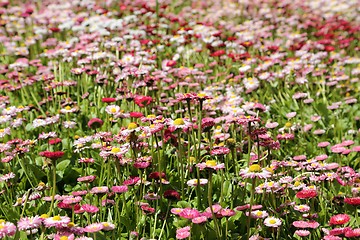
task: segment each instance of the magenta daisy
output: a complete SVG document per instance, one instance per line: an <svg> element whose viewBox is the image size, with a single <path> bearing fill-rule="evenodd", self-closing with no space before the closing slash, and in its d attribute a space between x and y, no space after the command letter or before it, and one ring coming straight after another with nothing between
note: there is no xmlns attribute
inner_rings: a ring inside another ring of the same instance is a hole
<svg viewBox="0 0 360 240"><path fill-rule="evenodd" d="M128 191L128 186L124 185L120 186L113 186L111 189L112 192L119 193L123 193Z"/></svg>
<svg viewBox="0 0 360 240"><path fill-rule="evenodd" d="M84 204L81 206L81 210L82 208L85 212L90 213L95 213L99 211L99 208L95 206L88 204Z"/></svg>
<svg viewBox="0 0 360 240"><path fill-rule="evenodd" d="M182 210L179 214L179 216L187 219L192 219L196 217L200 216L200 212L198 210L189 208L184 208L186 209L182 209Z"/></svg>

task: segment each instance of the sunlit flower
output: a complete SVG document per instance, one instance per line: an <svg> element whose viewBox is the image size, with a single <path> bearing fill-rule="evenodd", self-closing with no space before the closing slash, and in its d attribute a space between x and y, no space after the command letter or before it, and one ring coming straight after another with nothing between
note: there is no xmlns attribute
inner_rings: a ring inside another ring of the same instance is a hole
<svg viewBox="0 0 360 240"><path fill-rule="evenodd" d="M261 166L257 164L253 164L247 168L243 169L240 170L240 176L244 178L267 178L271 177L271 172L264 168L261 168Z"/></svg>
<svg viewBox="0 0 360 240"><path fill-rule="evenodd" d="M225 167L224 163L218 164L217 164L215 160L208 160L208 161L201 163L196 164L197 167L201 170L205 169L206 168L210 169L217 170L225 168Z"/></svg>
<svg viewBox="0 0 360 240"><path fill-rule="evenodd" d="M279 218L271 217L267 217L264 221L264 225L268 227L275 227L275 228L279 227L282 223L282 222Z"/></svg>
<svg viewBox="0 0 360 240"><path fill-rule="evenodd" d="M84 231L89 233L93 233L101 231L104 227L105 226L101 223L94 223L92 224L91 224L85 227L84 230Z"/></svg>
<svg viewBox="0 0 360 240"><path fill-rule="evenodd" d="M66 216L62 216L56 215L58 216L50 217L46 218L43 223L44 223L45 226L49 228L50 227L63 227L67 226L68 223L70 223L70 218Z"/></svg>

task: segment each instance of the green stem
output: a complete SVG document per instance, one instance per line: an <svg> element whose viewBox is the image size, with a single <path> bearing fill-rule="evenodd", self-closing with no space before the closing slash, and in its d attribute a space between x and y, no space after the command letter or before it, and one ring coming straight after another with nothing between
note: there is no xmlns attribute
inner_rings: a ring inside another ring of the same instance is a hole
<svg viewBox="0 0 360 240"><path fill-rule="evenodd" d="M166 224L169 211L171 203L171 200L169 200L167 209L164 222L162 227L161 229L161 233L160 231L159 238L157 239L161 240L161 237L163 233L165 227L165 223Z"/></svg>
<svg viewBox="0 0 360 240"><path fill-rule="evenodd" d="M53 176L52 182L53 180L52 193L51 204L49 213L47 214L50 216L51 216L53 209L55 193L56 193L56 160L54 160L53 163L53 174L52 178Z"/></svg>
<svg viewBox="0 0 360 240"><path fill-rule="evenodd" d="M250 228L251 216L252 208L254 204L253 200L254 200L255 185L256 179L257 178L253 178L252 181L251 191L250 196L250 202L249 215L247 219L247 239L249 239L250 235Z"/></svg>
<svg viewBox="0 0 360 240"><path fill-rule="evenodd" d="M217 238L219 239L223 239L221 237L221 234L217 219L215 213L214 213L212 205L213 205L212 198L212 173L211 171L209 175L208 192L208 201L209 207L211 211L213 219L216 229Z"/></svg>

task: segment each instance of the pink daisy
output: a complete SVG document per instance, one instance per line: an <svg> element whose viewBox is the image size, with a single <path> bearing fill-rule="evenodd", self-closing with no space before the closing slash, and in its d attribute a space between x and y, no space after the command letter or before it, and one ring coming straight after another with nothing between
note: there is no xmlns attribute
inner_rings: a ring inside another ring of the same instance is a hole
<svg viewBox="0 0 360 240"><path fill-rule="evenodd" d="M86 212L89 213L95 213L99 211L99 208L95 206L89 204L85 204L80 207Z"/></svg>
<svg viewBox="0 0 360 240"><path fill-rule="evenodd" d="M84 230L85 232L89 233L93 233L101 231L104 227L105 226L101 223L94 223L92 224L91 224L85 227Z"/></svg>
<svg viewBox="0 0 360 240"><path fill-rule="evenodd" d="M35 216L33 217L26 217L22 218L17 222L17 226L19 230L27 230L31 229L38 228L41 226L43 219L42 220L39 216Z"/></svg>
<svg viewBox="0 0 360 240"><path fill-rule="evenodd" d="M306 230L297 230L296 229L295 234L301 237L304 237L310 235L310 231Z"/></svg>
<svg viewBox="0 0 360 240"><path fill-rule="evenodd" d="M67 226L67 224L71 221L69 217L65 216L61 216L57 215L57 216L47 218L44 220L44 224L47 228L52 227L62 227Z"/></svg>
<svg viewBox="0 0 360 240"><path fill-rule="evenodd" d="M192 219L196 217L200 216L200 212L198 210L189 208L186 208L182 210L179 214L179 216L187 219Z"/></svg>

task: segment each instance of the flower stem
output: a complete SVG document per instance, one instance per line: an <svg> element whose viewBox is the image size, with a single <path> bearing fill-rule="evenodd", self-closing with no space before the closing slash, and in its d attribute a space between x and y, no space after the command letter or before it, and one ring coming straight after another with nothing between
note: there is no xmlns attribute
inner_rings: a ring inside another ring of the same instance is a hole
<svg viewBox="0 0 360 240"><path fill-rule="evenodd" d="M209 176L208 191L208 201L209 207L211 211L214 222L216 229L217 239L222 239L221 236L221 234L217 219L215 213L214 213L212 205L213 205L212 198L212 173L211 171Z"/></svg>
<svg viewBox="0 0 360 240"><path fill-rule="evenodd" d="M54 160L53 163L53 174L52 178L53 176L52 183L53 183L52 190L51 204L49 213L48 214L50 217L51 215L53 210L54 200L55 195L56 191L56 160Z"/></svg>

